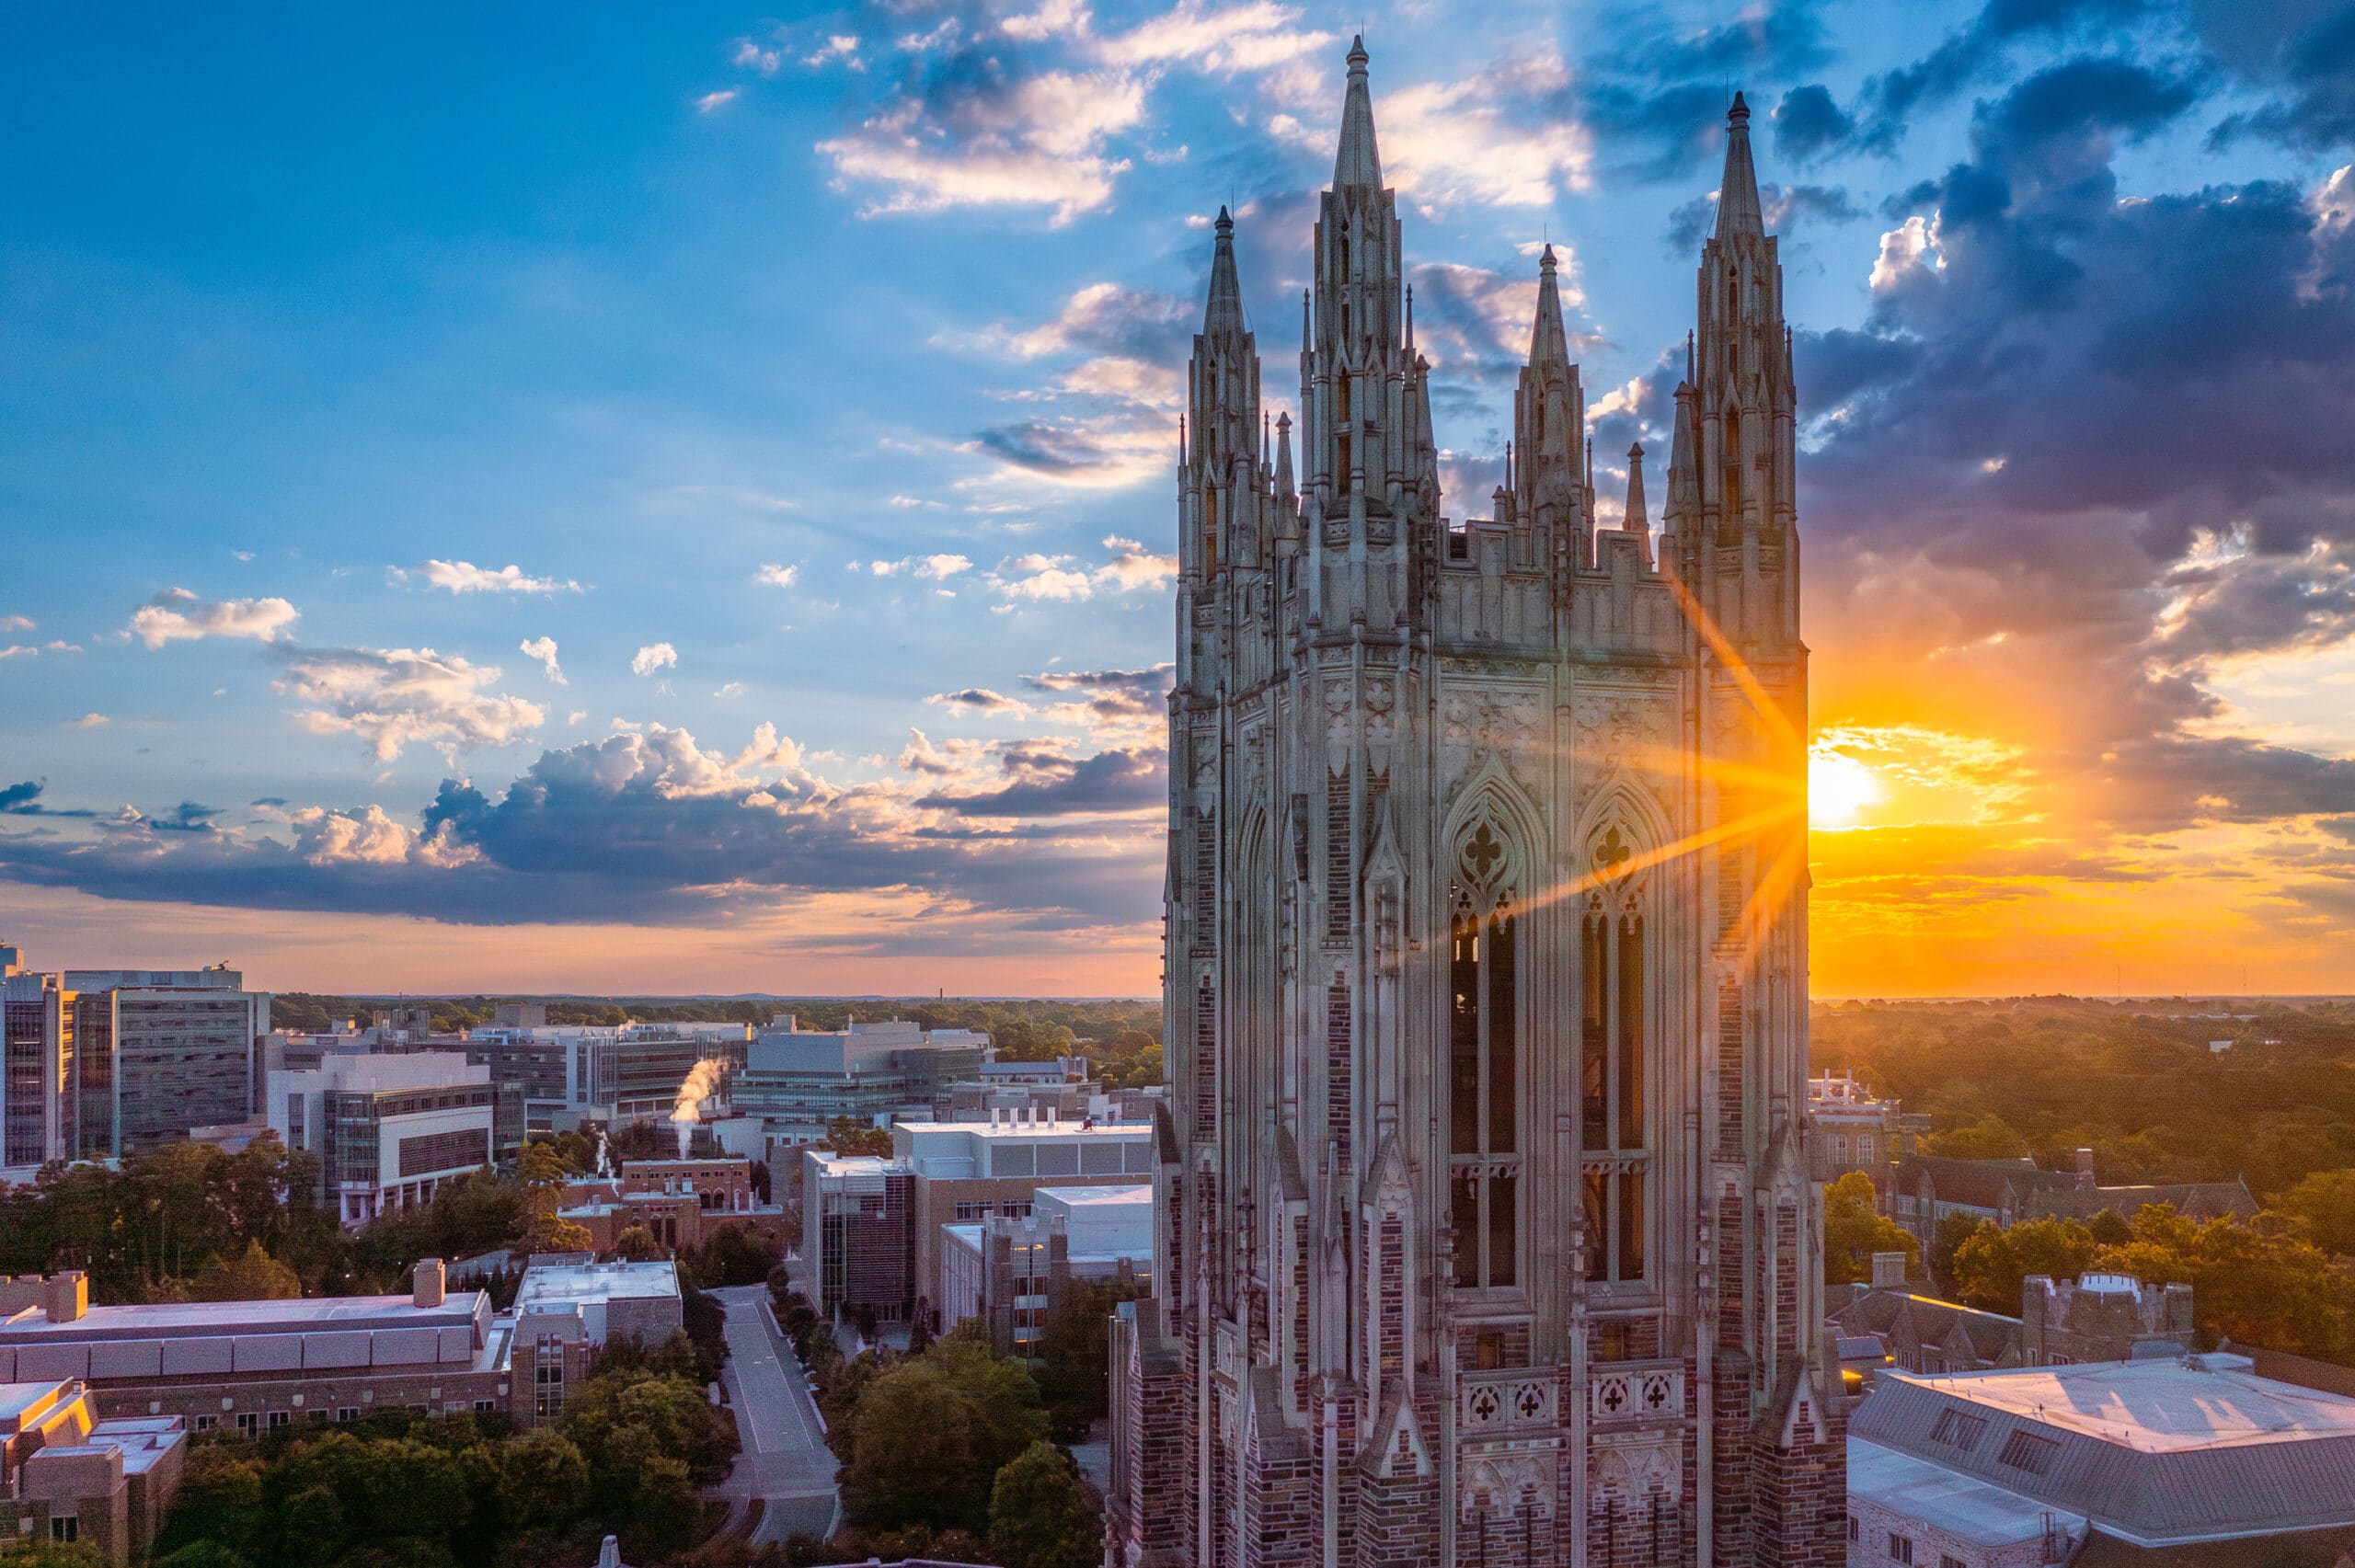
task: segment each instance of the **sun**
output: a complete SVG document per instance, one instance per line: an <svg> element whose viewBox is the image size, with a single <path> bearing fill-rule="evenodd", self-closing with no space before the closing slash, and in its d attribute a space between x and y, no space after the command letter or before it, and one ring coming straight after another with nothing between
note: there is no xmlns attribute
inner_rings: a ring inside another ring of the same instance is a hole
<svg viewBox="0 0 2355 1568"><path fill-rule="evenodd" d="M1880 780L1873 770L1853 757L1835 751L1819 751L1810 754L1809 772L1809 805L1811 825L1831 830L1853 826L1863 810L1885 798Z"/></svg>

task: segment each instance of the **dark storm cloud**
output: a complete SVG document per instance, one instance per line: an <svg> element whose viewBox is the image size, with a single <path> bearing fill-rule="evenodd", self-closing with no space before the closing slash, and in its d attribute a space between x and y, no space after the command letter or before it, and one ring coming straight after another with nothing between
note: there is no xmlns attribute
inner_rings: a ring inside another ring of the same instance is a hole
<svg viewBox="0 0 2355 1568"><path fill-rule="evenodd" d="M1760 189L1763 213L1770 230L1782 236L1785 250L1789 250L1794 234L1813 223L1848 222L1866 216L1865 211L1855 204L1844 188L1806 184L1785 187L1768 183ZM1714 192L1679 206L1671 212L1666 245L1670 254L1683 260L1696 260L1716 222L1717 198Z"/></svg>
<svg viewBox="0 0 2355 1568"><path fill-rule="evenodd" d="M1089 758L1074 759L1034 751L1017 759L1015 749L1008 748L1006 771L1017 776L1001 789L975 794L926 795L921 805L969 816L1018 818L1133 811L1156 807L1166 801L1166 758L1159 752L1109 750Z"/></svg>
<svg viewBox="0 0 2355 1568"><path fill-rule="evenodd" d="M1838 107L1828 89L1818 83L1788 90L1773 112L1775 154L1778 159L1801 166L1844 146L1856 135L1855 121Z"/></svg>
<svg viewBox="0 0 2355 1568"><path fill-rule="evenodd" d="M1040 420L984 429L974 438L979 446L1012 465L1051 475L1070 475L1109 467L1111 456L1100 443L1076 429Z"/></svg>
<svg viewBox="0 0 2355 1568"><path fill-rule="evenodd" d="M2261 137L2303 150L2328 151L2355 145L2355 3L2332 6L2281 4L2262 6L2200 5L2193 8L2204 37L2223 63L2277 95L2258 109L2229 116L2211 132L2211 145L2224 144L2246 136Z"/></svg>
<svg viewBox="0 0 2355 1568"><path fill-rule="evenodd" d="M1744 88L1763 107L1769 86L1813 70L1830 56L1814 0L1786 0L1747 8L1731 21L1694 31L1683 30L1669 14L1648 7L1616 15L1614 32L1644 41L1642 46L1608 58L1591 78L1567 90L1576 98L1579 118L1595 136L1605 174L1650 181L1675 179L1722 156L1722 133L1732 88Z"/></svg>
<svg viewBox="0 0 2355 1568"><path fill-rule="evenodd" d="M212 813L192 804L158 818L127 811L92 841L0 832L0 878L118 898L266 909L402 914L466 924L718 921L813 894L903 889L1045 930L1136 921L1150 913L1152 846L1141 841L1132 853L1067 851L1044 833L931 830L900 794L878 785L835 785L803 770L791 746L766 735L736 759L702 751L685 732L656 729L549 751L496 795L467 781L446 779L411 830L373 807L293 812L291 842L246 831L201 830ZM952 807L951 811L1013 818L1119 808L1138 773L1157 779L1158 760L1112 752L1106 760L1032 755L1010 774L1000 809Z"/></svg>
<svg viewBox="0 0 2355 1568"><path fill-rule="evenodd" d="M2088 719L2049 767L2145 830L2222 814L2240 819L2355 807L2353 768L2284 748L2192 738L2182 727L2221 712L2201 683L2215 660L2315 647L2355 629L2348 568L2355 540L2355 443L2325 433L2355 429L2355 239L2292 185L2267 180L2121 200L2112 164L2119 147L2179 120L2199 97L2193 77L2111 59L2077 59L2035 73L1973 113L1971 157L1907 193L1876 272L1874 310L1866 328L1800 336L1797 371L1818 451L1802 467L1822 593L1916 561L1956 586L1940 602L1960 642L2003 631L2048 638Z"/></svg>
<svg viewBox="0 0 2355 1568"><path fill-rule="evenodd" d="M1904 67L1874 77L1867 83L1857 112L1850 118L1856 127L1854 139L1866 151L1893 152L1913 113L1950 100L1974 86L2004 61L2008 46L2022 40L2108 36L2148 10L2147 0L1992 0L1969 24L1948 36L1928 54Z"/></svg>
<svg viewBox="0 0 2355 1568"><path fill-rule="evenodd" d="M0 815L36 816L86 818L95 816L93 811L61 809L43 805L40 799L45 787L41 782L29 780L8 785L0 785Z"/></svg>
<svg viewBox="0 0 2355 1568"><path fill-rule="evenodd" d="M1036 691L1084 705L1093 717L1108 722L1150 719L1163 715L1174 666L1166 662L1147 669L1076 671L1051 670L1025 678L1026 684Z"/></svg>

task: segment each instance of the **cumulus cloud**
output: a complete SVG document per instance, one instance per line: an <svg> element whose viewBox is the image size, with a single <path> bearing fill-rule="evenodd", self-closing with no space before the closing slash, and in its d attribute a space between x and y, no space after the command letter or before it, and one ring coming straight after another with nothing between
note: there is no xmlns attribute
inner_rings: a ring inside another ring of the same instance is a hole
<svg viewBox="0 0 2355 1568"><path fill-rule="evenodd" d="M522 594L548 594L582 591L577 581L528 575L513 563L497 569L478 567L469 562L429 559L408 572L394 568L396 580L413 575L423 578L429 588L444 589L454 595L479 592L494 592Z"/></svg>
<svg viewBox="0 0 2355 1568"><path fill-rule="evenodd" d="M557 685L568 685L569 681L561 670L557 658L557 645L552 637L544 635L534 639L527 639L519 645L519 650L542 665L546 680Z"/></svg>
<svg viewBox="0 0 2355 1568"><path fill-rule="evenodd" d="M1005 782L998 787L975 793L936 794L925 797L921 804L965 816L1015 818L1143 811L1166 803L1165 756L1158 753L1116 750L1077 759L1049 750L1043 745L1029 748L1009 747L1001 753Z"/></svg>
<svg viewBox="0 0 2355 1568"><path fill-rule="evenodd" d="M357 735L376 761L389 761L409 744L427 744L452 755L463 749L502 745L519 739L546 722L546 711L532 702L488 690L500 679L500 670L429 649L295 648L283 654L284 672L273 689L307 705L297 712L298 722L314 733Z"/></svg>
<svg viewBox="0 0 2355 1568"><path fill-rule="evenodd" d="M933 694L925 700L930 704L944 706L958 714L1005 715L1022 715L1030 712L1027 704L987 688L974 687L953 692Z"/></svg>
<svg viewBox="0 0 2355 1568"><path fill-rule="evenodd" d="M36 622L20 614L11 614L0 617L0 632L29 632L36 629Z"/></svg>
<svg viewBox="0 0 2355 1568"><path fill-rule="evenodd" d="M206 601L184 587L166 590L132 615L127 631L153 650L169 642L214 636L271 642L282 637L300 613L288 601L277 597Z"/></svg>
<svg viewBox="0 0 2355 1568"><path fill-rule="evenodd" d="M788 589L796 585L800 568L798 565L782 565L764 563L758 567L752 579L756 584Z"/></svg>
<svg viewBox="0 0 2355 1568"><path fill-rule="evenodd" d="M1176 556L1153 553L1137 541L1109 535L1102 542L1110 557L1100 566L1086 567L1069 555L1022 554L1003 559L986 578L991 587L1009 599L1026 601L1081 601L1101 594L1116 594L1152 589L1174 580L1178 568Z"/></svg>
<svg viewBox="0 0 2355 1568"><path fill-rule="evenodd" d="M633 674L642 677L649 676L662 669L676 667L679 661L677 652L673 645L666 641L641 647L633 657L630 667Z"/></svg>

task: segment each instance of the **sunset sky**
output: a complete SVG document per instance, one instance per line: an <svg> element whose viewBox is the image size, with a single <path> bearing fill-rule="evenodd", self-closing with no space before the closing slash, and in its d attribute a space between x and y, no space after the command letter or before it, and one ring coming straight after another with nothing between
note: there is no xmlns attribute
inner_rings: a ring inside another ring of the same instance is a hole
<svg viewBox="0 0 2355 1568"><path fill-rule="evenodd" d="M235 961L267 990L1144 994L1157 988L1176 419L1219 205L1230 204L1271 406L1291 406L1313 195L1328 177L1350 31L1365 28L1384 172L1397 187L1453 517L1487 510L1546 240L1559 254L1601 453L1664 442L1732 87L1747 92L1796 337L1817 796L1812 906L1817 995L2355 989L2355 4L2110 0L1667 6L900 4L774 14L693 5L569 8L11 7L0 24L0 933L41 967Z"/></svg>

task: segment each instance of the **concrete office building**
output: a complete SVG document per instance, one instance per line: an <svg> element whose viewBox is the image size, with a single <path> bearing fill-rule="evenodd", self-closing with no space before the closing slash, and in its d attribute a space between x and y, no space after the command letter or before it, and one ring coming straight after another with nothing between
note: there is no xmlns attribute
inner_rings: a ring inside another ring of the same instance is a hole
<svg viewBox="0 0 2355 1568"><path fill-rule="evenodd" d="M241 972L219 966L197 970L65 970L63 986L78 996L76 1059L80 1150L85 1158L127 1153L186 1138L194 1127L244 1123L259 1112L263 1082L260 1041L270 1029L270 996L245 990Z"/></svg>
<svg viewBox="0 0 2355 1568"><path fill-rule="evenodd" d="M832 1120L844 1116L863 1125L879 1127L902 1116L927 1120L944 1107L953 1084L977 1079L990 1049L987 1035L969 1030L925 1030L913 1021L852 1022L843 1030L805 1030L789 1015L776 1027L763 1031L752 1040L744 1070L733 1079L730 1100L735 1112L761 1118L772 1145L799 1145L822 1139Z"/></svg>
<svg viewBox="0 0 2355 1568"><path fill-rule="evenodd" d="M463 1047L473 1063L489 1068L494 1082L518 1084L523 1090L526 1124L534 1133L577 1130L585 1124L667 1123L683 1085L698 1064L708 1061L718 1065L718 1099L726 1100L729 1084L744 1066L752 1031L748 1024L682 1023L613 1026L505 1025L471 1030Z"/></svg>
<svg viewBox="0 0 2355 1568"><path fill-rule="evenodd" d="M469 1065L456 1054L329 1056L317 1069L270 1074L268 1116L270 1127L290 1149L318 1155L322 1196L347 1226L357 1228L388 1209L431 1201L444 1182L514 1154L522 1140L521 1096L492 1084L488 1069Z"/></svg>
<svg viewBox="0 0 2355 1568"><path fill-rule="evenodd" d="M0 1383L0 1554L12 1545L47 1542L86 1547L113 1568L144 1558L178 1486L187 1449L186 1424L177 1416L102 1419L86 1385L76 1379Z"/></svg>
<svg viewBox="0 0 2355 1568"><path fill-rule="evenodd" d="M418 1265L409 1295L90 1307L79 1271L0 1280L0 1382L75 1379L85 1381L104 1417L181 1416L196 1434L216 1430L247 1436L294 1425L352 1421L381 1408L437 1413L509 1409L508 1333L494 1325L490 1299L483 1292L446 1293L443 1265L437 1258Z"/></svg>
<svg viewBox="0 0 2355 1568"><path fill-rule="evenodd" d="M75 998L57 975L17 971L0 979L0 1165L25 1171L53 1160L75 1158L77 1152L75 1076Z"/></svg>
<svg viewBox="0 0 2355 1568"><path fill-rule="evenodd" d="M938 1330L945 1333L970 1318L982 1319L999 1353L1032 1356L1057 1293L1070 1281L1118 1280L1149 1290L1155 1269L1152 1189L1149 1183L1098 1186L1040 1187L1033 1193L1028 1219L994 1215L980 1220L945 1224L938 1242L939 1276L933 1291Z"/></svg>
<svg viewBox="0 0 2355 1568"><path fill-rule="evenodd" d="M1890 1373L1850 1416L1850 1563L2008 1568L2014 1563L2272 1563L2328 1568L2355 1548L2355 1400L2257 1377L2247 1357L2215 1353L1938 1377Z"/></svg>
<svg viewBox="0 0 2355 1568"><path fill-rule="evenodd" d="M803 1150L801 1160L802 1225L801 1255L809 1273L813 1305L824 1317L845 1311L887 1322L903 1321L913 1312L918 1290L913 1212L914 1175L903 1162L873 1156L843 1156L813 1149Z"/></svg>

